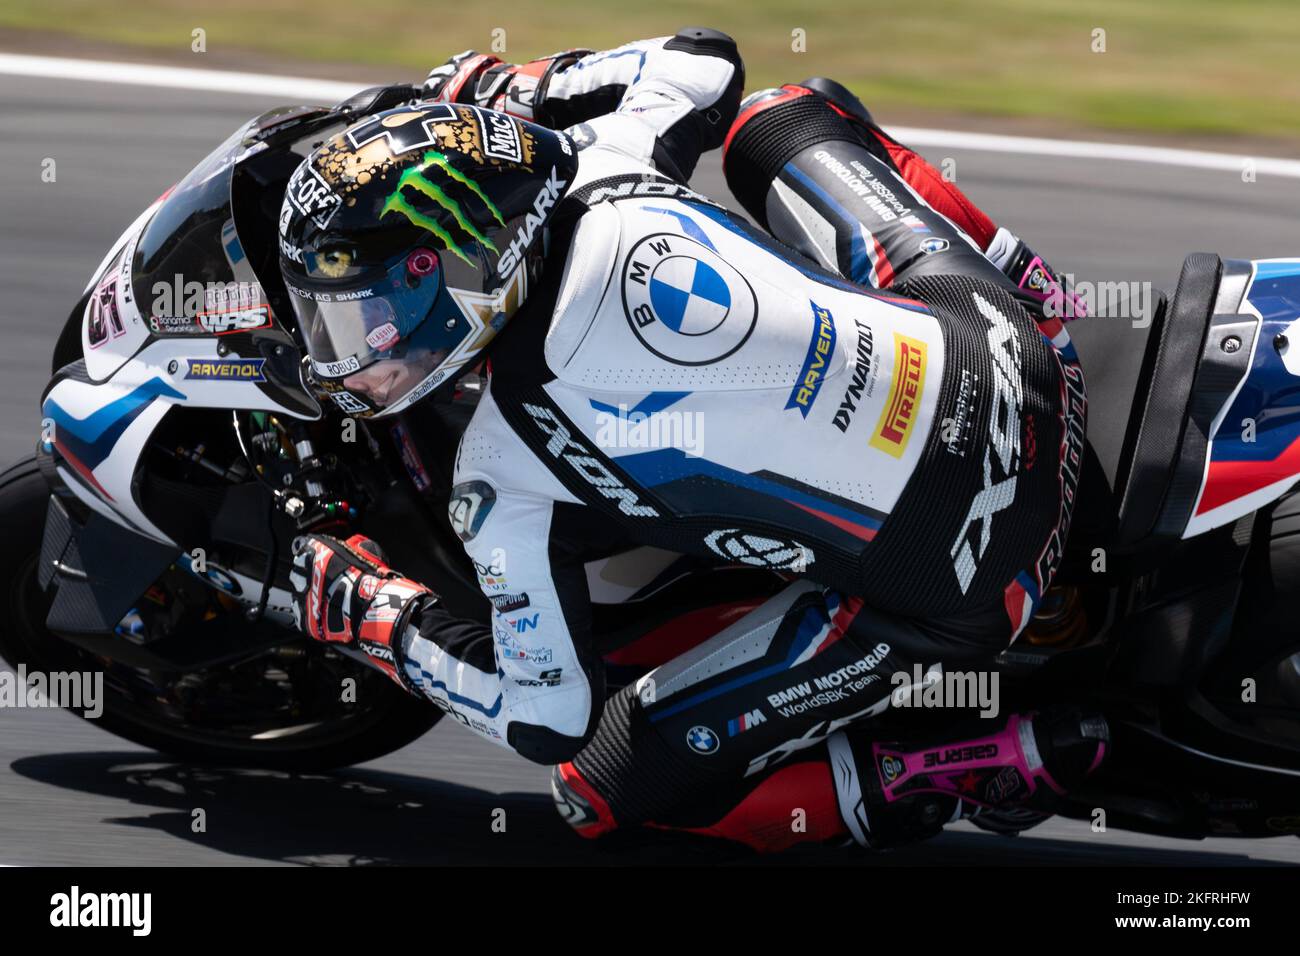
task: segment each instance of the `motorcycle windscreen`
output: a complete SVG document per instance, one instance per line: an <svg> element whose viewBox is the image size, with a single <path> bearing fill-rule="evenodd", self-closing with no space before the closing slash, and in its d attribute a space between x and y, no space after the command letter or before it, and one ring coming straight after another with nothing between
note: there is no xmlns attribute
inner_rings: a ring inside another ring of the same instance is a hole
<svg viewBox="0 0 1300 956"><path fill-rule="evenodd" d="M298 346L290 333L283 328L241 242L232 205L232 183L237 166L267 147L255 138L258 119L243 125L168 192L139 236L131 268L131 285L140 314L154 340L221 337L228 354L261 362L266 381L258 386L287 410L315 419L320 407L302 381Z"/></svg>
<svg viewBox="0 0 1300 956"><path fill-rule="evenodd" d="M251 123L244 125L201 162L167 194L140 237L132 266L132 281L136 302L152 333L160 336L229 334L272 326L271 307L244 252L235 228L231 204L231 180L236 164L261 147L245 145Z"/></svg>

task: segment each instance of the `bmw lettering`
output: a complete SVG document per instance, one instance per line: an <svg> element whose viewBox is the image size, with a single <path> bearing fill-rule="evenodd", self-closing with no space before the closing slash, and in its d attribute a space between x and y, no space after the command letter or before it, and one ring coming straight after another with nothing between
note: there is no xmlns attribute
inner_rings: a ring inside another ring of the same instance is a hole
<svg viewBox="0 0 1300 956"><path fill-rule="evenodd" d="M633 247L624 264L622 288L624 307L632 331L645 347L662 359L680 365L705 365L719 362L738 350L747 340L757 324L757 301L751 285L738 271L705 245L683 236L663 233L645 237Z"/></svg>

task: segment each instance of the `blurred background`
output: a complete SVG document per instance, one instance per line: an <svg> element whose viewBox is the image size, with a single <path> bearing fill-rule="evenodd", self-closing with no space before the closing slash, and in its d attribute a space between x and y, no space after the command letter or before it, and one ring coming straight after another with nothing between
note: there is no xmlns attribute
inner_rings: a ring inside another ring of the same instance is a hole
<svg viewBox="0 0 1300 956"><path fill-rule="evenodd" d="M391 0L368 4L330 0L222 0L218 3L189 0L0 0L0 48L23 52L107 50L199 65L240 65L275 71L330 75L329 67L347 68L348 76L414 76L453 52L472 47L516 62L574 46L604 48L633 38L671 33L682 24L712 26L730 32L740 43L752 88L798 80L814 72L833 76L852 86L871 107L900 119L1006 117L1020 126L1072 126L1199 138L1237 135L1283 142L1300 138L1299 8L1294 0L925 0L839 0L795 4L779 0L664 0L645 5L582 0L520 0L506 4ZM206 53L191 50L194 29L206 31Z"/></svg>

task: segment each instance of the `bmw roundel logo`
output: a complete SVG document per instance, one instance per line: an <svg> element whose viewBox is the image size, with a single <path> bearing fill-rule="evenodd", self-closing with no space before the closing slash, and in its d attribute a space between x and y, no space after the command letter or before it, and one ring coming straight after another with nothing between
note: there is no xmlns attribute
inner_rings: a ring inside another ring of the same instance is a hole
<svg viewBox="0 0 1300 956"><path fill-rule="evenodd" d="M920 246L920 251L924 254L934 254L948 249L950 244L948 240L940 237L931 237L921 241Z"/></svg>
<svg viewBox="0 0 1300 956"><path fill-rule="evenodd" d="M709 755L715 753L719 747L719 737L710 729L701 725L696 725L687 732L687 743L691 750L702 755Z"/></svg>
<svg viewBox="0 0 1300 956"><path fill-rule="evenodd" d="M676 234L658 233L644 238L633 247L624 264L622 287L625 310L632 331L646 348L662 359L680 365L705 365L720 361L738 350L750 336L757 322L757 301L752 288L742 275L702 242Z"/></svg>

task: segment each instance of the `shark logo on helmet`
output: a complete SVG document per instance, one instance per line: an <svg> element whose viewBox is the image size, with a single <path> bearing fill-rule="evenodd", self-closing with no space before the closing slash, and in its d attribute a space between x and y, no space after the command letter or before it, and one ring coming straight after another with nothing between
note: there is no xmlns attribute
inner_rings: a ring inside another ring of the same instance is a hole
<svg viewBox="0 0 1300 956"><path fill-rule="evenodd" d="M413 224L433 234L445 248L470 265L474 264L467 253L443 224L433 217L415 208L405 192L408 188L424 196L451 214L460 230L491 251L498 252L493 242L467 216L460 202L448 195L445 189L432 180L431 175L435 170L441 172L447 179L464 187L480 200L498 224L505 225L501 212L478 184L454 167L445 155L435 150L429 150L424 155L422 162L404 171L380 211L380 219L392 211L403 215Z"/></svg>

